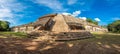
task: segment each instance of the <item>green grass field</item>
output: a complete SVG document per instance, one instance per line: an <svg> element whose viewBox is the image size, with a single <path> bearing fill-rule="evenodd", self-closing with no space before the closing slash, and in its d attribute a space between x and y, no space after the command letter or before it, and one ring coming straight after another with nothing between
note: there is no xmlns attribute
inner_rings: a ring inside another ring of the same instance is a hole
<svg viewBox="0 0 120 54"><path fill-rule="evenodd" d="M82 40L77 40L79 43L79 41L82 42L93 42L99 44L116 44L120 45L120 34L112 33L99 33L101 32L97 33L99 32L95 32L91 34L95 37L91 38ZM70 42L74 42L76 41L72 41Z"/></svg>
<svg viewBox="0 0 120 54"><path fill-rule="evenodd" d="M14 32L0 32L0 38L4 38L11 37L24 38L28 37L27 36L27 34L26 33Z"/></svg>
<svg viewBox="0 0 120 54"><path fill-rule="evenodd" d="M110 33L93 33L93 36L96 38L89 39L89 41L98 42L100 42L104 44L120 44L120 34Z"/></svg>

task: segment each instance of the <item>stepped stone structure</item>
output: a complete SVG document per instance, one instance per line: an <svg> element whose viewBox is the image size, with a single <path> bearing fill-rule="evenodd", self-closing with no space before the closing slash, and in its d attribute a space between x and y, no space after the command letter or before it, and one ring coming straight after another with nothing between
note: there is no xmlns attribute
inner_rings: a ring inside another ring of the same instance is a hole
<svg viewBox="0 0 120 54"><path fill-rule="evenodd" d="M91 34L88 32L107 32L107 29L97 25L90 23L85 20L79 18L75 18L75 17L69 15L55 14L48 14L50 15L46 15L41 17L36 21L32 23L27 24L19 26L16 26L11 29L15 32L23 32L27 33L36 32L49 31L50 32L62 34L63 37L64 36L71 36L72 35L72 36L77 35L88 36L92 36L91 35L87 35L88 34ZM59 36L60 38L61 34L60 36L58 35L56 36ZM83 35L84 34L85 34L87 34L86 35ZM83 33L81 34L79 33ZM70 33L71 35L69 35ZM72 37L68 37L70 38Z"/></svg>
<svg viewBox="0 0 120 54"><path fill-rule="evenodd" d="M42 30L57 32L67 32L71 31L84 30L92 32L101 32L99 31L103 32L107 32L107 29L97 25L90 23L85 20L78 18L76 18L72 16L68 16L60 14L51 14L49 15L48 15L41 17L36 21L33 23L31 23L19 26L16 26L12 28L14 32L22 32L29 33L35 31L44 31Z"/></svg>

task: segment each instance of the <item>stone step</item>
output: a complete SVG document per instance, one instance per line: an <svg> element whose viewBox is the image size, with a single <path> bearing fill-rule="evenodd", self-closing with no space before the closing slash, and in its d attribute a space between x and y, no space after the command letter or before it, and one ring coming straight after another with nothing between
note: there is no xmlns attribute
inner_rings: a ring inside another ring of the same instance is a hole
<svg viewBox="0 0 120 54"><path fill-rule="evenodd" d="M93 37L91 33L89 32L84 31L80 32L63 32L56 34L49 32L45 32L47 31L44 32L34 33L30 36L33 38L39 37L42 36L40 37L45 36L50 36L51 39L58 40L76 40L74 39L78 40L76 39L81 39ZM36 36L37 33L38 36ZM34 37L34 35L35 35L35 36Z"/></svg>
<svg viewBox="0 0 120 54"><path fill-rule="evenodd" d="M57 34L56 33L55 38L56 36L55 40L74 40L77 39L75 40L79 39L83 39L93 37L91 33L87 32L67 32L63 33L65 32ZM53 37L54 37L54 36L53 36Z"/></svg>

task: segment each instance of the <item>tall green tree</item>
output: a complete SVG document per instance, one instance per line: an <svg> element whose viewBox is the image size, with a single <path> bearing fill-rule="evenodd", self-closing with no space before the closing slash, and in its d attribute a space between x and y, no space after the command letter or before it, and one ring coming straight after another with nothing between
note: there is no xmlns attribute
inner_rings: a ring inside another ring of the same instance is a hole
<svg viewBox="0 0 120 54"><path fill-rule="evenodd" d="M87 18L86 21L90 23L92 23L96 25L98 25L98 22L93 20L89 18Z"/></svg>
<svg viewBox="0 0 120 54"><path fill-rule="evenodd" d="M7 31L11 28L9 28L10 23L6 21L0 21L0 31Z"/></svg>
<svg viewBox="0 0 120 54"><path fill-rule="evenodd" d="M116 20L118 21L114 21L114 22L110 24L109 23L107 27L109 31L113 32L117 32L120 33L120 20Z"/></svg>

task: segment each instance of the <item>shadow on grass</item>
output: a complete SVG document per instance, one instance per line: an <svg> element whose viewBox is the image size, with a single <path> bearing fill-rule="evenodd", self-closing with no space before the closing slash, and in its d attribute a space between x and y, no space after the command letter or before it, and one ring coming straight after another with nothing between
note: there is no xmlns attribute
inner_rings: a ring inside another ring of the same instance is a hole
<svg viewBox="0 0 120 54"><path fill-rule="evenodd" d="M94 38L87 39L81 40L72 41L64 42L58 42L42 41L33 41L33 39L18 39L14 38L16 39L12 38L0 39L0 54L120 54L120 35L108 34L92 34L96 37Z"/></svg>

